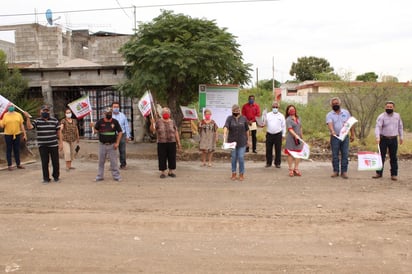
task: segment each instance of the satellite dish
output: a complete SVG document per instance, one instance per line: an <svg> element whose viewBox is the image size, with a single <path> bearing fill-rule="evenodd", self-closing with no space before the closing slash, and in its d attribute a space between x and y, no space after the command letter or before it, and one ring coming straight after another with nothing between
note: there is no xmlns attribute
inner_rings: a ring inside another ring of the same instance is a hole
<svg viewBox="0 0 412 274"><path fill-rule="evenodd" d="M51 9L47 9L46 13L45 13L48 24L53 25L53 22L52 13Z"/></svg>

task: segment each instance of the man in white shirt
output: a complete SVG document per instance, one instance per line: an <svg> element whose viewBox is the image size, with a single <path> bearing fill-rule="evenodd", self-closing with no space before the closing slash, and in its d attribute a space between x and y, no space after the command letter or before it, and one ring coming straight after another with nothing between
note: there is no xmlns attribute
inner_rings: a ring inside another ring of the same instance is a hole
<svg viewBox="0 0 412 274"><path fill-rule="evenodd" d="M280 168L281 164L281 153L282 139L285 138L286 131L286 127L285 118L283 114L279 112L279 104L276 100L272 105L272 111L267 113L265 121L266 129L266 167L272 167L273 151L273 146L275 149L275 157L274 164L276 168Z"/></svg>

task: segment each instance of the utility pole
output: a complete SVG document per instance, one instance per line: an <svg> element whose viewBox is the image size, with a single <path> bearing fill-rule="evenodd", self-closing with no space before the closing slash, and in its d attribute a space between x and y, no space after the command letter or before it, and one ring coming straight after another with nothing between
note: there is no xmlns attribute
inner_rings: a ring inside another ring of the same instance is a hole
<svg viewBox="0 0 412 274"><path fill-rule="evenodd" d="M259 79L258 70L258 66L256 69L256 88L259 88L259 83L258 85Z"/></svg>

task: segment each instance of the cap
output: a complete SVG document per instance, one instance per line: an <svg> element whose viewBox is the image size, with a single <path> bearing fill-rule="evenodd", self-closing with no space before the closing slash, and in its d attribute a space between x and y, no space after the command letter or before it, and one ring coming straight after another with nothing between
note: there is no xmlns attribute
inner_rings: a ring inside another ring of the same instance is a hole
<svg viewBox="0 0 412 274"><path fill-rule="evenodd" d="M235 113L240 113L240 109L239 105L235 104L232 106L232 112Z"/></svg>
<svg viewBox="0 0 412 274"><path fill-rule="evenodd" d="M107 107L104 109L104 113L107 113L112 112L112 108L111 107Z"/></svg>
<svg viewBox="0 0 412 274"><path fill-rule="evenodd" d="M41 108L42 112L44 110L50 110L50 106L46 104L44 105L42 105Z"/></svg>

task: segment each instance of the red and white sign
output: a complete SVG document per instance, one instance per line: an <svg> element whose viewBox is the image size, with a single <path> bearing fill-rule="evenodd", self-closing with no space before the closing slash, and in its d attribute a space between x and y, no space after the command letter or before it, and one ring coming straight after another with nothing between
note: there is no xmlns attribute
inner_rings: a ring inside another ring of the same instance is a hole
<svg viewBox="0 0 412 274"><path fill-rule="evenodd" d="M90 104L89 96L84 96L80 98L68 104L68 105L74 114L77 118L78 119L80 119L86 116L92 112L92 108Z"/></svg>

